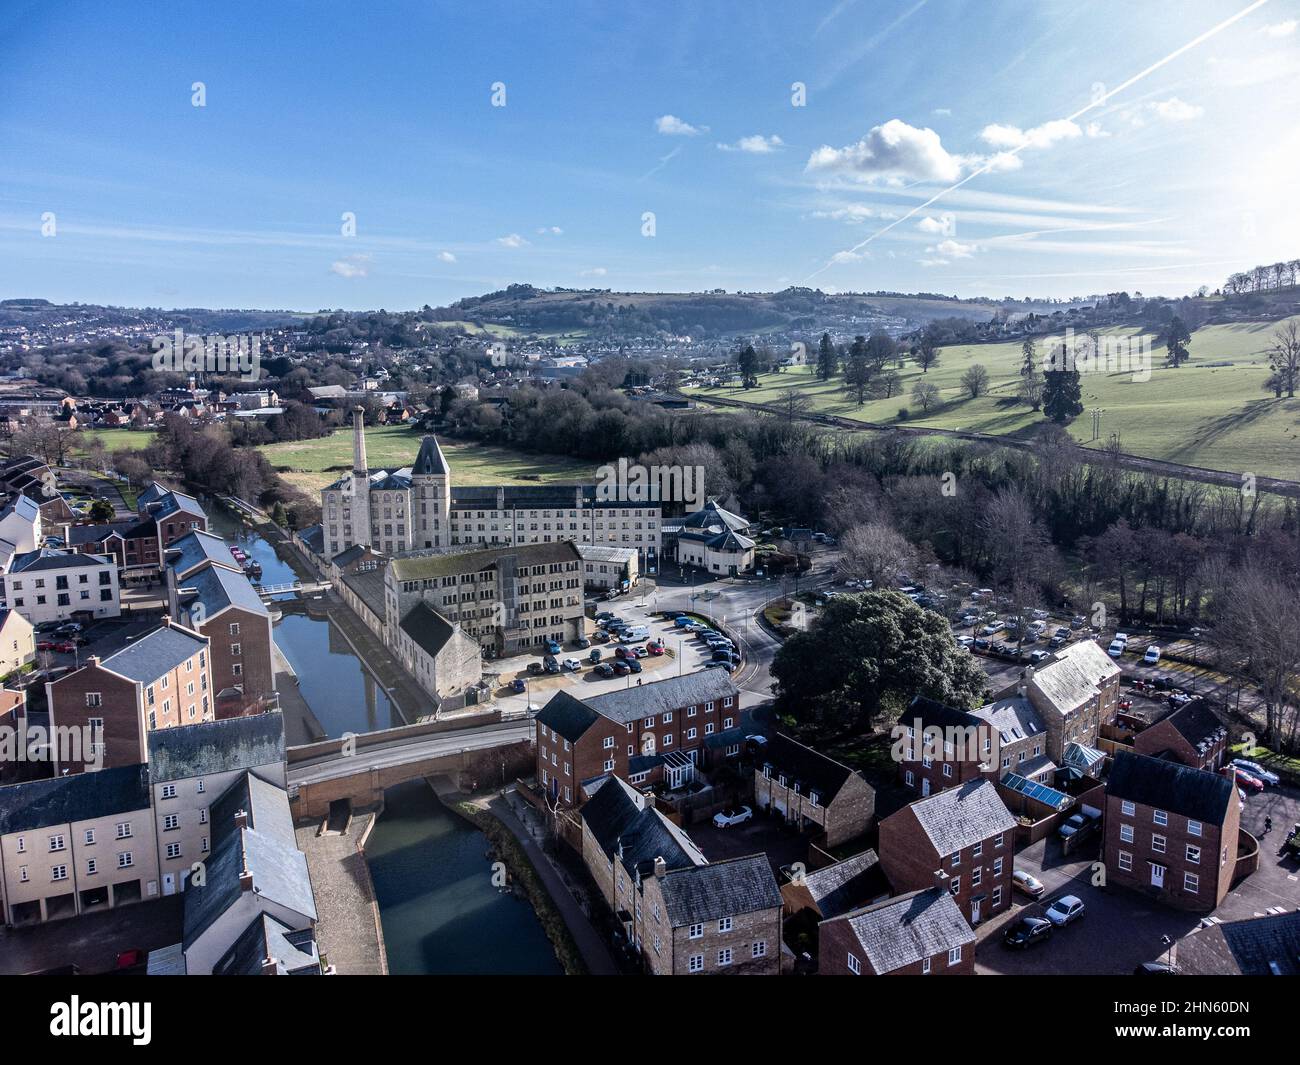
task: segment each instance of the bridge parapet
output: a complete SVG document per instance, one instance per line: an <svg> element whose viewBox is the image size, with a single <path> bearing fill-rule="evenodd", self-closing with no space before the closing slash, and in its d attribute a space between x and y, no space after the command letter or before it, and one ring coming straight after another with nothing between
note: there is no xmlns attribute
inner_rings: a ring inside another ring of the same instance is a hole
<svg viewBox="0 0 1300 1065"><path fill-rule="evenodd" d="M358 751L373 746L398 740L458 731L464 729L501 723L502 715L498 708L469 715L462 715L451 721L433 721L397 726L392 728L353 735L352 741ZM334 754L342 754L345 742L344 738L333 738L286 748L286 760L289 765Z"/></svg>

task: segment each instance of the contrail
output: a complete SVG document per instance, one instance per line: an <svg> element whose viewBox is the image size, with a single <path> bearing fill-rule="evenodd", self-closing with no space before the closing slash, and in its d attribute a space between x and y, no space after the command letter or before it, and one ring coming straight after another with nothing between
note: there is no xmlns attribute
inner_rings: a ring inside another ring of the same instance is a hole
<svg viewBox="0 0 1300 1065"><path fill-rule="evenodd" d="M1125 90L1185 53L1203 43L1270 1L1255 0L1250 5L1214 26L1112 89L1099 96L1088 104L1059 121L1073 121L1105 103L1113 96ZM1025 143L1001 153L965 177L937 193L902 216L870 235L850 249L847 254L854 253L926 209L947 194L960 188L975 178L993 169L996 160L1008 155L1017 155L1029 144ZM830 267L835 260L831 259L803 280L804 285Z"/></svg>

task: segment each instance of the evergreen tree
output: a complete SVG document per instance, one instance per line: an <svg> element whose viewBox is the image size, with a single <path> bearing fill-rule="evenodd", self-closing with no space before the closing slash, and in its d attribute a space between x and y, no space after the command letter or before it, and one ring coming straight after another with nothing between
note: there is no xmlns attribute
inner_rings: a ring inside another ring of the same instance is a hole
<svg viewBox="0 0 1300 1065"><path fill-rule="evenodd" d="M818 378L824 381L830 379L838 370L838 355L827 331L821 338L818 349L816 374Z"/></svg>
<svg viewBox="0 0 1300 1065"><path fill-rule="evenodd" d="M738 356L738 366L740 371L742 387L747 388L753 388L757 386L758 370L759 361L758 356L753 346L749 343Z"/></svg>
<svg viewBox="0 0 1300 1065"><path fill-rule="evenodd" d="M1058 424L1067 424L1084 411L1084 407L1081 398L1080 372L1076 369L1048 370L1044 375L1042 397L1042 408L1045 416Z"/></svg>
<svg viewBox="0 0 1300 1065"><path fill-rule="evenodd" d="M1180 316L1174 315L1170 321L1167 332L1166 343L1169 364L1177 368L1190 357L1189 347L1191 340L1191 335L1186 324Z"/></svg>
<svg viewBox="0 0 1300 1065"><path fill-rule="evenodd" d="M845 387L854 397L860 406L864 403L873 373L867 351L867 343L864 336L859 335L855 339L850 349L844 371Z"/></svg>

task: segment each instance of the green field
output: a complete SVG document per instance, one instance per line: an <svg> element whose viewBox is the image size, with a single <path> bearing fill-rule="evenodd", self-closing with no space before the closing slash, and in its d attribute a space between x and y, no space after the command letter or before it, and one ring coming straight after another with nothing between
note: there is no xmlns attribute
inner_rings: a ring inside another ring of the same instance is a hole
<svg viewBox="0 0 1300 1065"><path fill-rule="evenodd" d="M507 485L554 482L579 482L595 480L595 464L560 456L531 455L505 448L442 439L439 443L452 470L453 484L474 484ZM309 492L316 492L352 467L352 438L350 430L338 430L330 436L315 440L272 444L259 448L286 481ZM405 427L385 426L366 429L367 461L370 467L399 467L409 465L415 460L422 433Z"/></svg>
<svg viewBox="0 0 1300 1065"><path fill-rule="evenodd" d="M99 439L109 452L128 450L137 451L142 450L151 443L154 435L154 430L122 429L89 429L80 431L79 435L83 442L83 447L93 439Z"/></svg>
<svg viewBox="0 0 1300 1065"><path fill-rule="evenodd" d="M1093 407L1103 407L1101 446L1111 433L1118 433L1124 452L1190 465L1300 479L1300 398L1278 400L1261 390L1268 373L1267 349L1278 322L1206 326L1193 334L1190 361L1177 369L1164 367L1164 348L1151 350L1151 378L1141 382L1128 373L1088 373L1081 378L1085 412L1069 428L1079 443L1090 444ZM922 371L909 361L901 371L902 394L860 405L843 391L842 376L821 383L809 367L762 375L757 389L724 388L699 390L702 395L714 394L747 401L770 402L794 385L810 396L816 411L874 423L915 425L1014 436L1027 435L1043 418L1015 399L1021 354L1019 341L943 347L939 363L923 377L940 389L941 401L926 414L912 403L910 394ZM976 363L984 365L990 376L990 392L970 401L959 384L963 372ZM897 416L904 405L910 410L906 422ZM1116 335L1132 335L1135 329L1110 331ZM1040 357L1047 345L1039 340Z"/></svg>

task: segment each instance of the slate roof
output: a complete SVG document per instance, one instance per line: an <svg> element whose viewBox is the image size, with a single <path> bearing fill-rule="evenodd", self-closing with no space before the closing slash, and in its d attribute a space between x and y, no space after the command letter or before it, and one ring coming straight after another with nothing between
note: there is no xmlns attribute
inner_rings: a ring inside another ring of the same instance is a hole
<svg viewBox="0 0 1300 1065"><path fill-rule="evenodd" d="M1165 721L1177 731L1193 748L1210 747L1219 739L1226 735L1226 728L1205 699L1195 699L1167 717Z"/></svg>
<svg viewBox="0 0 1300 1065"><path fill-rule="evenodd" d="M1235 800L1234 784L1224 776L1176 763L1120 750L1116 753L1106 785L1107 795L1216 825L1222 824L1230 802Z"/></svg>
<svg viewBox="0 0 1300 1065"><path fill-rule="evenodd" d="M230 552L229 545L219 536L196 529L179 538L167 548L167 565L181 577L208 562L232 570L240 569Z"/></svg>
<svg viewBox="0 0 1300 1065"><path fill-rule="evenodd" d="M151 683L164 673L175 668L208 645L208 641L178 626L163 625L101 661L102 667L146 685Z"/></svg>
<svg viewBox="0 0 1300 1065"><path fill-rule="evenodd" d="M341 579L379 619L385 618L384 587L384 573L382 568L343 574Z"/></svg>
<svg viewBox="0 0 1300 1065"><path fill-rule="evenodd" d="M585 703L589 708L607 719L624 724L688 706L718 701L727 696L738 697L738 690L724 670L704 670L697 673L618 690L587 699Z"/></svg>
<svg viewBox="0 0 1300 1065"><path fill-rule="evenodd" d="M149 775L152 782L158 783L248 769L285 762L285 741L282 715L279 711L153 730L147 734Z"/></svg>
<svg viewBox="0 0 1300 1065"><path fill-rule="evenodd" d="M971 728L981 726L985 722L973 714L917 694L913 698L900 716L898 723L906 727L915 727L915 722L919 719L922 729L930 727L946 728L950 727Z"/></svg>
<svg viewBox="0 0 1300 1065"><path fill-rule="evenodd" d="M643 795L617 777L610 777L581 808L581 816L608 859L618 858L629 871L652 872L655 858L663 858L668 869L672 870L702 865L706 860L690 838L656 809L647 805Z"/></svg>
<svg viewBox="0 0 1300 1065"><path fill-rule="evenodd" d="M936 886L871 905L841 918L852 930L873 970L881 975L914 964L927 957L944 954L956 947L966 947L975 942L976 937L950 892Z"/></svg>
<svg viewBox="0 0 1300 1065"><path fill-rule="evenodd" d="M1017 822L1002 802L993 783L985 779L974 780L913 803L908 807L930 840L938 855L947 856L997 834L1013 831Z"/></svg>
<svg viewBox="0 0 1300 1065"><path fill-rule="evenodd" d="M855 774L850 768L778 732L768 740L763 760L792 781L799 781L803 795L814 790L818 792L821 805L828 805L835 797L848 779Z"/></svg>
<svg viewBox="0 0 1300 1065"><path fill-rule="evenodd" d="M658 880L670 924L675 928L708 921L782 907L782 898L766 854L760 854L665 872Z"/></svg>
<svg viewBox="0 0 1300 1065"><path fill-rule="evenodd" d="M536 716L536 721L572 743L577 742L599 715L584 702L571 695L567 691L561 690L556 692Z"/></svg>
<svg viewBox="0 0 1300 1065"><path fill-rule="evenodd" d="M28 572L96 567L113 564L111 560L98 555L71 551L44 548L24 553L15 556L10 564L9 574Z"/></svg>
<svg viewBox="0 0 1300 1065"><path fill-rule="evenodd" d="M874 850L868 849L859 854L806 874L803 879L803 884L824 920L829 919L851 911L868 900L889 894L889 886Z"/></svg>
<svg viewBox="0 0 1300 1065"><path fill-rule="evenodd" d="M192 612L196 604L201 604L203 612L201 618L205 620L213 617L229 607L235 607L258 615L269 616L269 611L242 571L229 569L218 565L205 565L202 569L192 572L179 583L183 591L193 591L194 595L182 597L182 610L190 611L189 622L197 626L203 622L194 618Z"/></svg>
<svg viewBox="0 0 1300 1065"><path fill-rule="evenodd" d="M683 530L679 535L679 539L703 542L709 549L717 551L728 551L742 553L755 546L755 541L728 528L720 530L703 530L691 529Z"/></svg>
<svg viewBox="0 0 1300 1065"><path fill-rule="evenodd" d="M137 765L76 774L0 787L0 835L109 816L148 808L150 802L147 766Z"/></svg>
<svg viewBox="0 0 1300 1065"><path fill-rule="evenodd" d="M255 918L213 968L213 975L264 975L263 963L268 959L274 961L276 975L320 975L320 962L312 930L295 931L269 914L263 913Z"/></svg>
<svg viewBox="0 0 1300 1065"><path fill-rule="evenodd" d="M1057 652L1051 660L1036 668L1030 682L1057 712L1063 714L1071 712L1096 695L1100 683L1118 674L1120 669L1093 640L1081 640L1068 645Z"/></svg>
<svg viewBox="0 0 1300 1065"><path fill-rule="evenodd" d="M570 541L549 543L526 544L453 554L403 557L394 559L390 564L395 578L400 581L426 579L452 574L475 572L490 568L497 568L504 559L513 558L515 565L539 565L581 561L575 544Z"/></svg>
<svg viewBox="0 0 1300 1065"><path fill-rule="evenodd" d="M138 523L133 520L98 524L76 525L68 527L66 539L69 546L76 546L101 543L114 534L127 538L126 533Z"/></svg>
<svg viewBox="0 0 1300 1065"><path fill-rule="evenodd" d="M716 528L742 532L748 529L750 522L741 516L719 506L715 500L709 499L703 508L680 519L680 526L684 529L705 529Z"/></svg>
<svg viewBox="0 0 1300 1065"><path fill-rule="evenodd" d="M1176 949L1176 966L1181 973L1192 975L1300 975L1300 910L1288 913L1263 916L1199 928L1180 940Z"/></svg>
<svg viewBox="0 0 1300 1065"><path fill-rule="evenodd" d="M342 566L346 566L355 561L364 557L367 551L367 546L360 544L354 544L333 556L330 563Z"/></svg>
<svg viewBox="0 0 1300 1065"><path fill-rule="evenodd" d="M318 523L307 528L299 533L299 537L311 551L318 555L324 550L324 534L323 525Z"/></svg>
<svg viewBox="0 0 1300 1065"><path fill-rule="evenodd" d="M416 460L412 468L412 475L448 475L450 471L436 438L432 435L427 435L422 440Z"/></svg>
<svg viewBox="0 0 1300 1065"><path fill-rule="evenodd" d="M1041 716L1026 697L1018 695L1000 697L972 712L980 723L986 723L998 731L1001 744L1007 745L1025 738L1043 734L1045 729Z"/></svg>
<svg viewBox="0 0 1300 1065"><path fill-rule="evenodd" d="M434 657L447 645L456 628L425 602L420 601L401 619L400 628L427 654Z"/></svg>

